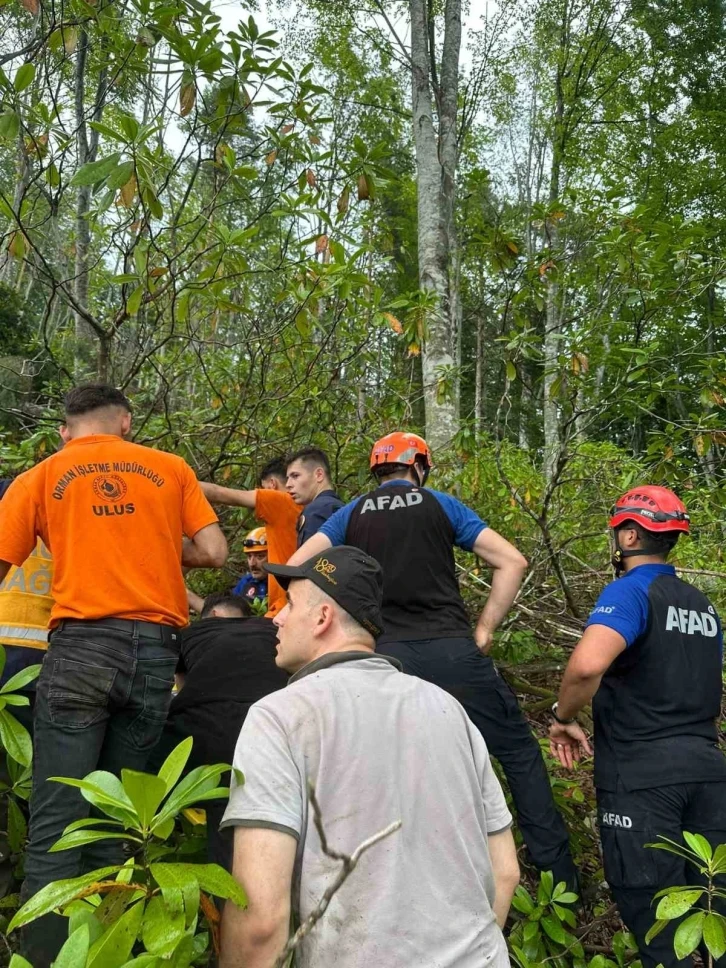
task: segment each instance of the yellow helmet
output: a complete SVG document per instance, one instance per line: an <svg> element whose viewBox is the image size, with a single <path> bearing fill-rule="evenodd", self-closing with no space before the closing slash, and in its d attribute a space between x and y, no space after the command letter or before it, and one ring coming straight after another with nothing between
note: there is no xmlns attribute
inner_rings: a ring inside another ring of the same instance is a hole
<svg viewBox="0 0 726 968"><path fill-rule="evenodd" d="M250 531L245 538L243 542L243 546L245 553L256 552L267 552L268 550L266 531L264 527L259 527Z"/></svg>

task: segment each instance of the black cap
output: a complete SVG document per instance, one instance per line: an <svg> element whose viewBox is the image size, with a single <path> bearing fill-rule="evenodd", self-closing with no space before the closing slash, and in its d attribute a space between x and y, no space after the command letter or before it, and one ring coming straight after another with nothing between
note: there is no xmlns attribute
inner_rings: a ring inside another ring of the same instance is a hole
<svg viewBox="0 0 726 968"><path fill-rule="evenodd" d="M376 639L383 632L382 605L382 572L378 562L358 548L342 545L315 556L296 566L265 563L264 569L277 578L282 587L287 589L291 580L302 579L310 580L334 600Z"/></svg>

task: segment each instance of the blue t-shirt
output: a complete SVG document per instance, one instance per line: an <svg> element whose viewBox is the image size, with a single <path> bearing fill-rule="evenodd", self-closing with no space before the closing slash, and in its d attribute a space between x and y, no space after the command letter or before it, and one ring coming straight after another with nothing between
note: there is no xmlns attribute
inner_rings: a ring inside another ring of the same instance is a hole
<svg viewBox="0 0 726 968"><path fill-rule="evenodd" d="M667 564L645 564L637 566L606 586L602 592L587 620L586 627L593 625L601 625L612 629L622 635L628 648L646 631L649 614L649 598L648 591L652 582L661 575L675 575L675 567Z"/></svg>
<svg viewBox="0 0 726 968"><path fill-rule="evenodd" d="M451 495L427 488L427 492L436 498L445 512L454 530L454 543L465 551L471 551L478 536L488 526L477 514ZM333 514L319 529L331 542L334 547L345 543L348 526L353 510L362 498L358 497ZM380 486L395 485L416 486L410 482L403 480L386 481Z"/></svg>
<svg viewBox="0 0 726 968"><path fill-rule="evenodd" d="M331 489L327 489L319 494L310 504L304 507L297 524L297 542L299 547L320 530L322 524L328 520L334 513L343 507L343 502L337 494Z"/></svg>
<svg viewBox="0 0 726 968"><path fill-rule="evenodd" d="M250 572L240 579L233 589L233 594L252 600L257 599L262 600L267 597L267 579L255 579Z"/></svg>

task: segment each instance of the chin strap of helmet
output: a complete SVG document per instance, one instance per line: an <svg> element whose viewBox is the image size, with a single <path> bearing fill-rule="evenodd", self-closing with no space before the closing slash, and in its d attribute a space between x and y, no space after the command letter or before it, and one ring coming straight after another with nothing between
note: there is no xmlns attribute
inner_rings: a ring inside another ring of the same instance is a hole
<svg viewBox="0 0 726 968"><path fill-rule="evenodd" d="M645 547L630 550L622 549L619 543L617 530L613 530L613 535L614 549L611 558L611 563L614 569L616 578L619 578L624 570L625 564L625 559L638 556L649 556L657 553L656 549Z"/></svg>

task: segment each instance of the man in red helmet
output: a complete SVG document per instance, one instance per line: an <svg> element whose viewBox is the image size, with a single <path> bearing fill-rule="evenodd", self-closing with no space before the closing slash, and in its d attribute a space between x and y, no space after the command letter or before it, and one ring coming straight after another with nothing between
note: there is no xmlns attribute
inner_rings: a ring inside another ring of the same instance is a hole
<svg viewBox="0 0 726 968"><path fill-rule="evenodd" d="M550 732L552 752L566 768L591 750L586 735L576 721L577 713L592 700L595 748L594 771L605 875L625 925L635 934L645 968L661 963L667 968L685 963L674 955L673 938L679 919L647 944L644 938L655 921L654 893L664 888L693 882L694 870L676 855L646 847L661 835L681 843L683 830L701 834L714 845L726 842L726 759L718 747L717 718L721 715L722 634L720 620L709 600L697 589L678 578L666 559L681 534L690 531L687 509L671 490L657 486L642 486L623 495L612 510L613 564L619 578L603 589L565 671Z"/></svg>
<svg viewBox="0 0 726 968"><path fill-rule="evenodd" d="M458 699L483 736L492 755L500 761L511 790L518 817L518 823L533 863L541 870L552 870L556 883L563 881L571 888L577 888L577 874L570 854L567 830L553 800L550 783L541 752L514 695L487 655L494 631L512 606L528 564L517 549L453 496L424 487L431 467L431 454L425 441L416 434L395 432L375 442L369 464L380 486L335 512L289 561L295 565L333 546L345 544L360 547L382 565L384 634L378 640L377 651L398 658L405 671L439 685ZM473 552L493 570L491 592L472 637L470 620L460 593L455 569L454 546Z"/></svg>

